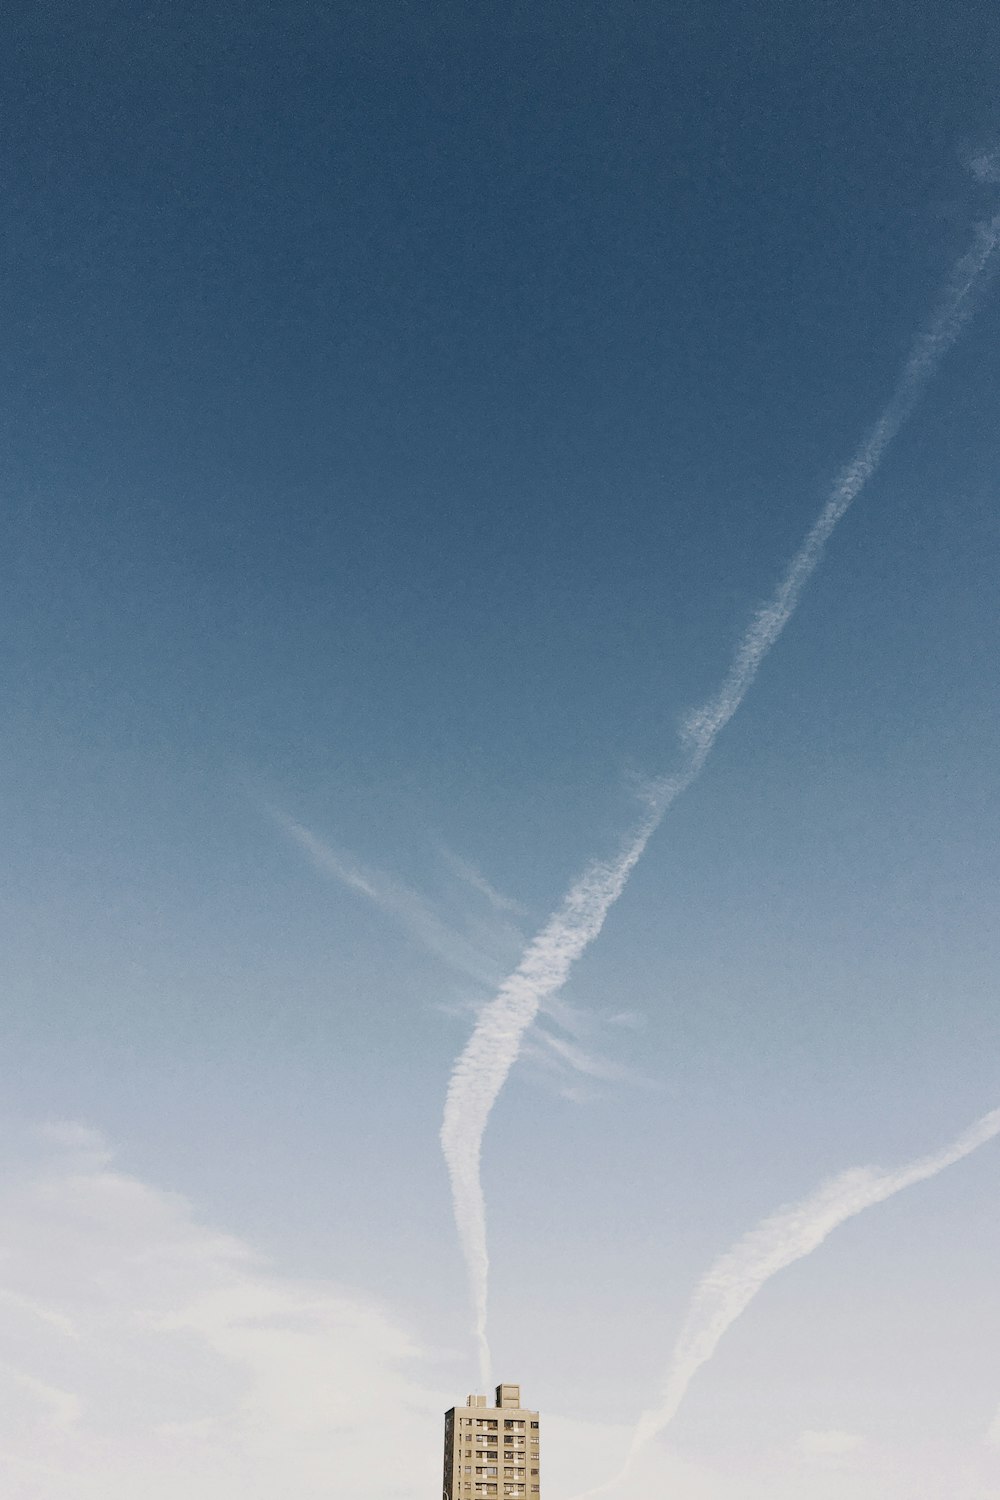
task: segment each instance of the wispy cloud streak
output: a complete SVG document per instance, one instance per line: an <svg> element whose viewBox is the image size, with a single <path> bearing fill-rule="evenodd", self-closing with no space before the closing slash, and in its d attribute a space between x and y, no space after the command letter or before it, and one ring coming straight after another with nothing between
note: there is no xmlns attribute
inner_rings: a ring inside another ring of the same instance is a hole
<svg viewBox="0 0 1000 1500"><path fill-rule="evenodd" d="M475 865L459 856L449 849L441 847L441 857L457 877L488 902L491 907L498 912L526 916L526 909L522 904L498 891Z"/></svg>
<svg viewBox="0 0 1000 1500"><path fill-rule="evenodd" d="M573 965L599 933L650 838L672 804L698 776L719 733L738 710L761 665L791 617L833 531L878 468L887 449L913 411L937 367L970 316L995 267L1000 231L999 214L977 227L972 247L958 261L928 327L917 336L885 408L835 481L827 501L791 561L773 596L757 611L737 645L719 689L682 719L680 738L684 761L679 772L652 785L645 814L611 860L591 863L570 889L562 904L528 946L518 966L481 1013L471 1038L456 1061L448 1084L441 1139L451 1185L455 1219L469 1276L482 1381L490 1382L490 1355L486 1336L488 1257L480 1163L483 1136L490 1112L518 1056L522 1039L544 1002L563 986Z"/></svg>
<svg viewBox="0 0 1000 1500"><path fill-rule="evenodd" d="M381 872L363 867L342 850L336 849L310 829L284 813L272 808L268 810L277 824L318 870L361 895L394 918L429 951L453 968L485 986L492 986L502 969L499 962L485 951L485 940L490 936L506 947L507 928L488 934L483 923L477 924L477 936L484 938L483 946L443 920L420 894L400 881Z"/></svg>
<svg viewBox="0 0 1000 1500"><path fill-rule="evenodd" d="M696 1289L668 1371L659 1404L641 1415L623 1471L616 1477L578 1500L605 1493L625 1480L640 1449L672 1422L695 1374L711 1358L723 1336L772 1276L813 1252L844 1222L915 1184L929 1180L1000 1134L1000 1109L990 1111L943 1149L889 1172L866 1166L838 1174L804 1199L773 1214L744 1236L711 1267Z"/></svg>
<svg viewBox="0 0 1000 1500"><path fill-rule="evenodd" d="M620 1080L627 1076L628 1071L620 1064L608 1061L583 1048L577 1043L556 1035L548 1031L534 1033L542 1036L544 1043L559 1060L578 1073L597 1080Z"/></svg>

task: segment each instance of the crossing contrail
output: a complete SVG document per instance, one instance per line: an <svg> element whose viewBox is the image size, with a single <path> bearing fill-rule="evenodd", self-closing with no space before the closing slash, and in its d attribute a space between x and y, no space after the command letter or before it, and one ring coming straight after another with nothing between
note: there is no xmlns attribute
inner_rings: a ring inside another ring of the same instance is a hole
<svg viewBox="0 0 1000 1500"><path fill-rule="evenodd" d="M673 802L698 776L717 737L740 706L761 665L791 617L832 532L881 463L887 449L913 411L938 366L973 311L995 267L1000 233L1000 213L977 227L971 247L957 262L927 328L917 335L884 409L834 482L826 502L788 566L774 594L756 612L737 645L718 690L684 716L679 734L683 760L681 771L652 785L644 814L612 859L591 862L526 950L518 966L483 1010L468 1042L455 1063L448 1083L441 1138L452 1191L454 1214L470 1283L482 1381L489 1385L490 1359L486 1335L488 1263L484 1202L480 1170L482 1141L489 1115L520 1050L522 1038L544 1002L563 986L574 963L597 936L651 837Z"/></svg>
<svg viewBox="0 0 1000 1500"><path fill-rule="evenodd" d="M1000 1134L1000 1108L987 1113L942 1150L889 1172L866 1166L842 1172L805 1198L765 1219L718 1259L695 1289L686 1320L676 1345L659 1404L641 1415L623 1469L615 1478L577 1498L583 1500L602 1494L626 1480L639 1450L671 1423L697 1370L712 1357L722 1337L771 1277L819 1247L834 1230L851 1218L911 1186L934 1177Z"/></svg>

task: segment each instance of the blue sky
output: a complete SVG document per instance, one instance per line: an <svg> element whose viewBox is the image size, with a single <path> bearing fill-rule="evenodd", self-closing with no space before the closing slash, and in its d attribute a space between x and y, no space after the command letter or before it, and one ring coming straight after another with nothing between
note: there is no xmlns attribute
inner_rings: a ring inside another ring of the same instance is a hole
<svg viewBox="0 0 1000 1500"><path fill-rule="evenodd" d="M435 1493L440 1411L478 1384L468 1289L438 1137L449 1075L475 1024L589 861L611 857L636 819L640 788L681 765L678 723L717 689L739 641L893 391L912 344L998 200L997 18L986 5L864 7L542 4L531 6L52 7L11 17L3 53L5 232L3 655L4 1194L12 1227L0 1258L0 1321L9 1316L0 1455L18 1500L133 1494L138 1473L207 1497L327 1494L347 1481L363 1500L409 1500L413 1481L393 1458L372 1463L361 1393L404 1402L406 1449ZM940 1150L998 1103L996 995L997 295L984 286L978 307L830 543L795 612L698 778L668 811L597 937L529 1031L484 1136L493 1362L551 1417L544 1500L568 1500L619 1470L634 1421L661 1383L699 1278L757 1223L852 1165L895 1167ZM644 1482L688 1500L1000 1496L1000 1328L995 1327L996 1145L857 1217L763 1289L642 1458ZM204 1397L123 1394L150 1363ZM163 1295L134 1268L164 1264Z"/></svg>

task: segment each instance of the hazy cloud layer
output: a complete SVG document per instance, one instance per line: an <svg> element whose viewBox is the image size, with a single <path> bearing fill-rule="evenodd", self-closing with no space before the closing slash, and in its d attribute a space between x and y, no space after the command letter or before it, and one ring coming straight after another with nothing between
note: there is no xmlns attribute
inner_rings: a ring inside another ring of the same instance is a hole
<svg viewBox="0 0 1000 1500"><path fill-rule="evenodd" d="M94 1131L61 1126L17 1152L8 1140L6 1176L0 1178L0 1492L6 1500L273 1500L327 1500L347 1494L360 1500L408 1500L440 1492L442 1412L457 1399L455 1388L392 1312L355 1289L289 1277L239 1239L212 1226L183 1198L116 1169L107 1143ZM870 1432L863 1438L818 1426L779 1444L766 1432L754 1452L731 1456L722 1441L710 1457L673 1454L654 1444L638 1453L623 1496L638 1492L694 1500L860 1500L906 1495L925 1500L991 1500L1000 1484L1000 1450L983 1445L981 1452L887 1448ZM628 1428L561 1412L543 1400L545 1496L561 1500L586 1488L629 1443Z"/></svg>

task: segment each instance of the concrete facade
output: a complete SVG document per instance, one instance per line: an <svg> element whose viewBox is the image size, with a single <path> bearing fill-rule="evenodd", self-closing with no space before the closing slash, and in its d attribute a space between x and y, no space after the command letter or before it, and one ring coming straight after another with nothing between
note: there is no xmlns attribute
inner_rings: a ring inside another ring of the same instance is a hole
<svg viewBox="0 0 1000 1500"><path fill-rule="evenodd" d="M469 1395L466 1405L453 1407L445 1415L443 1500L477 1500L479 1496L497 1500L523 1496L527 1500L540 1500L540 1434L539 1413L522 1407L519 1385L501 1384L496 1389L496 1405L488 1408L486 1396Z"/></svg>

